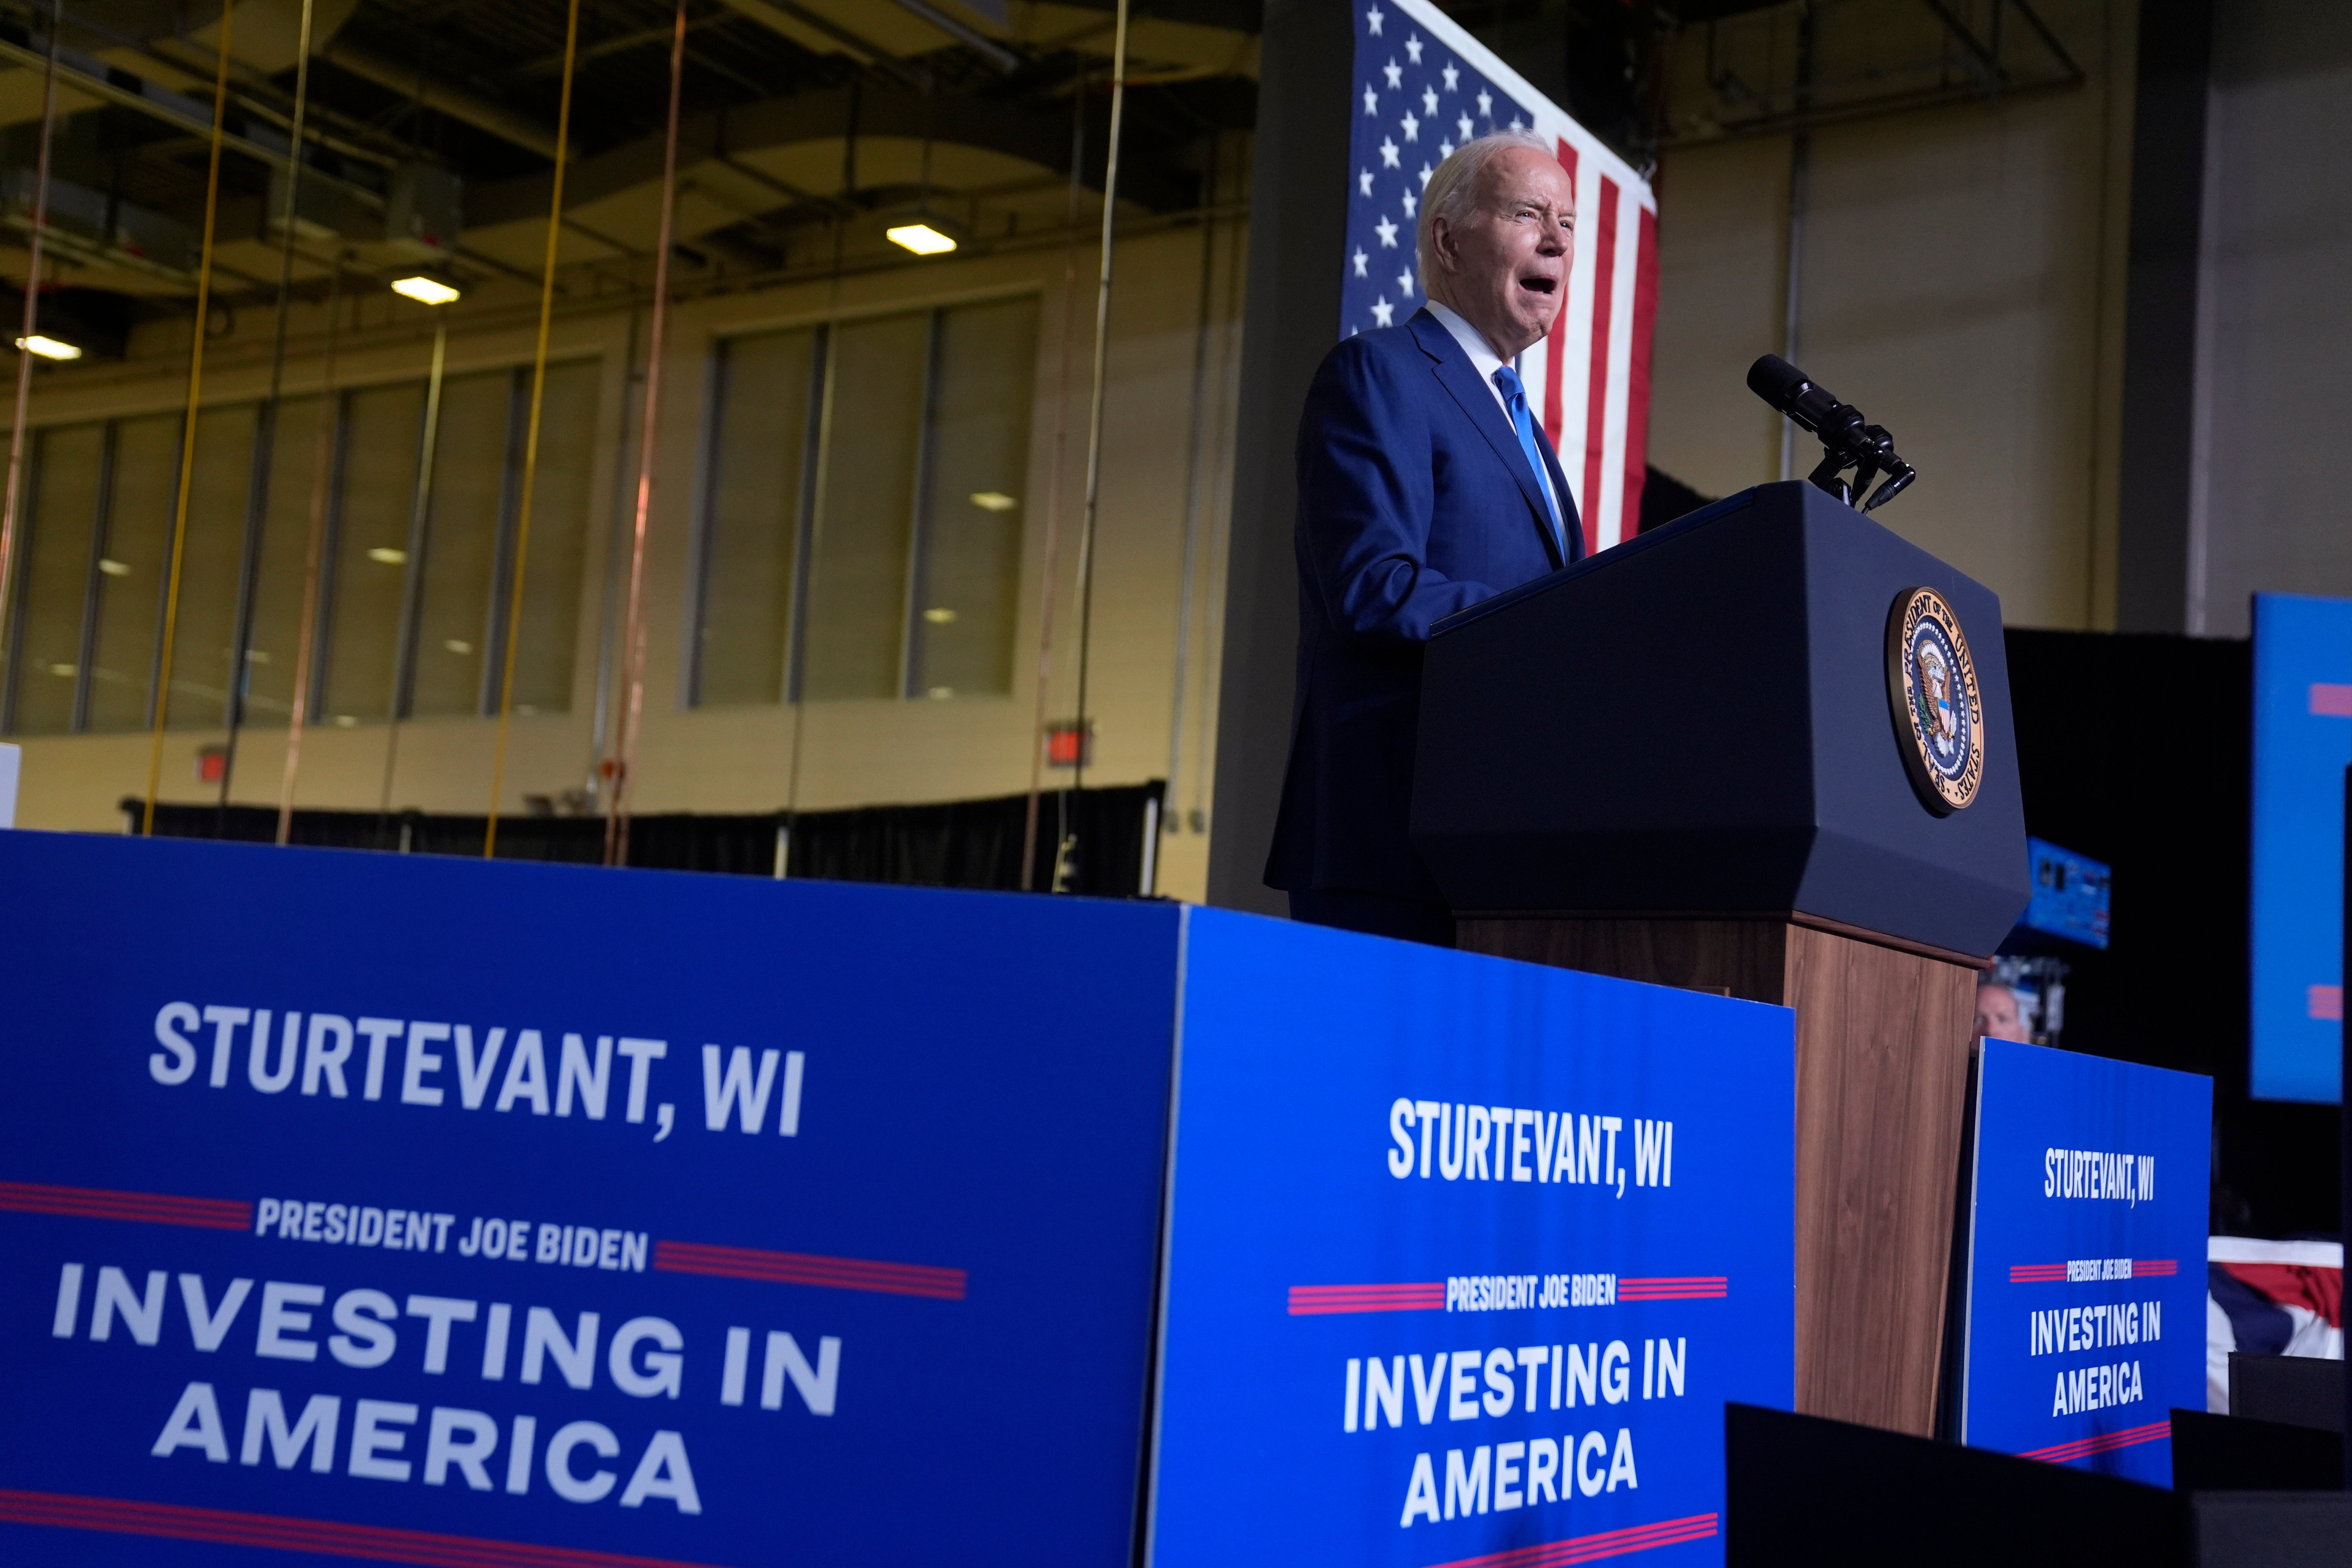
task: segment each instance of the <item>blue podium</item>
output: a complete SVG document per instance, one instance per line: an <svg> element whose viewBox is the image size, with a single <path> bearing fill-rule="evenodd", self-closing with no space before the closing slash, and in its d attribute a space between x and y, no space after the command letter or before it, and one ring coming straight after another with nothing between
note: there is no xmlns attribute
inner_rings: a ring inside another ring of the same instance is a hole
<svg viewBox="0 0 2352 1568"><path fill-rule="evenodd" d="M1799 1408L1925 1435L1934 1424L1976 972L2027 904L2026 855L1998 600L1990 591L1809 484L1783 483L1742 493L1439 623L1424 663L1413 821L1415 843L1457 914L1460 945L1476 951L1790 1005L1798 1021Z"/></svg>
<svg viewBox="0 0 2352 1568"><path fill-rule="evenodd" d="M1723 1405L1793 1399L1793 1024L1783 1008L1178 906L24 833L0 833L10 1031L0 1061L0 1320L16 1354L0 1419L0 1551L12 1564L376 1562L552 1568L928 1563L1197 1565L1570 1561L1647 1552L1721 1561Z"/></svg>

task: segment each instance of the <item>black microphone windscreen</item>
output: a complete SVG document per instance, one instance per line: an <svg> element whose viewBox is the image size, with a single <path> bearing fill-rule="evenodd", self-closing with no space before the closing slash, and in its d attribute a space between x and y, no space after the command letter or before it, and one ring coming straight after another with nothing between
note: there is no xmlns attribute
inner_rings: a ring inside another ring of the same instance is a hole
<svg viewBox="0 0 2352 1568"><path fill-rule="evenodd" d="M1809 379L1796 367L1778 355L1767 353L1753 363L1746 380L1751 391L1775 407L1786 411L1791 406L1798 392Z"/></svg>

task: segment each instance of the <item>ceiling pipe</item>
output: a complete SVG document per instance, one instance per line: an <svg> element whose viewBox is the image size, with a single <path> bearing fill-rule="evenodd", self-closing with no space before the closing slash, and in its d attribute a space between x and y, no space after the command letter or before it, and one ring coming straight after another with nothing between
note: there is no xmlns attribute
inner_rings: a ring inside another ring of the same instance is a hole
<svg viewBox="0 0 2352 1568"><path fill-rule="evenodd" d="M346 71L415 99L421 105L551 160L556 156L557 138L540 122L474 93L350 43L335 40L320 52L320 57ZM579 156L575 148L569 156Z"/></svg>

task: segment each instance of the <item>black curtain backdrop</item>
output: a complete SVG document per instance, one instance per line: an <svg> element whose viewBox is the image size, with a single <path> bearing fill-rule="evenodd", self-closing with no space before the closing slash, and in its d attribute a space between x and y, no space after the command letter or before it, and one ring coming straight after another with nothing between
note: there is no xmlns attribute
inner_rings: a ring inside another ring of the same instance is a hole
<svg viewBox="0 0 2352 1568"><path fill-rule="evenodd" d="M2153 634L2112 635L2011 629L2005 634L2028 832L2113 867L2111 945L2104 952L2061 942L2049 948L2071 965L2063 1038L2065 1048L2211 1076L2215 1100L2214 1232L2276 1237L2336 1231L2337 1210L2336 1109L2249 1098L2249 910L2252 660L2250 642Z"/></svg>
<svg viewBox="0 0 2352 1568"><path fill-rule="evenodd" d="M774 876L780 831L790 823L790 877L1007 890L1018 889L1027 796L1018 795L926 805L872 806L836 811L739 815L668 814L633 816L628 863L636 868ZM1155 783L1048 794L1042 798L1034 888L1053 888L1058 842L1066 830L1078 841L1067 890L1104 897L1133 897L1142 891L1142 858L1164 785ZM308 810L294 813L290 840L299 846L478 857L487 824L483 816L425 813ZM497 858L595 865L604 858L604 818L525 816L499 818ZM157 836L271 842L278 814L268 807L158 803L154 820ZM126 797L121 804L131 834L139 832L143 802Z"/></svg>
<svg viewBox="0 0 2352 1568"><path fill-rule="evenodd" d="M1705 507L1719 498L1706 496L1653 466L1646 466L1636 532L1644 532Z"/></svg>

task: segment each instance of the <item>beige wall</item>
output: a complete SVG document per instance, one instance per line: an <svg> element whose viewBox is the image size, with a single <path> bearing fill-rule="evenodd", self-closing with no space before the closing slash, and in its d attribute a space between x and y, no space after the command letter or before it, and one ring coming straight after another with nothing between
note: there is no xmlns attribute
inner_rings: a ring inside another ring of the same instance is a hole
<svg viewBox="0 0 2352 1568"><path fill-rule="evenodd" d="M2114 619L2115 483L2136 7L2126 0L2045 0L2037 6L2089 76L2081 88L1832 124L1813 131L1800 280L1799 364L1891 432L1920 479L1874 518L1994 589L2011 626L2109 628ZM1745 390L1745 371L1758 353L1782 351L1791 143L1786 136L1688 143L1667 153L1659 174L1662 247L1650 460L1705 493L1720 495L1780 477L1780 420ZM1820 457L1799 442L1798 477Z"/></svg>
<svg viewBox="0 0 2352 1568"><path fill-rule="evenodd" d="M671 311L650 532L646 674L635 805L642 811L748 812L954 799L1027 787L1057 412L1065 417L1049 719L1074 713L1095 251L1077 254L1075 300L1065 295L1065 252L1059 246L692 300ZM682 706L689 563L710 357L723 334L1022 290L1043 296L1013 695L937 701L861 701L690 710ZM1088 700L1099 735L1090 783L1136 783L1167 774L1204 244L1199 226L1171 226L1119 244L1109 336ZM552 330L551 356L599 355L605 370L571 713L513 720L500 811L520 812L525 794L560 795L584 783L596 762L593 716L609 569L623 569L635 449L631 343L643 343L644 318L583 305L578 282ZM1229 219L1213 233L1207 405L1217 419L1200 442L1186 749L1207 733L1199 705L1212 699L1209 584L1224 517L1241 224ZM118 800L145 792L151 739L141 735L25 736L20 826L119 832ZM485 719L430 719L400 725L391 806L478 813L489 805L495 724ZM178 406L185 387L184 327L142 339L130 363L45 374L33 417L42 423ZM388 727L308 728L296 800L303 806L374 808L384 792ZM339 385L415 378L425 373L430 342L425 311L387 297L369 300L338 361ZM450 373L530 360L532 292L520 283L477 291L452 321ZM236 332L210 345L205 402L257 397L268 387L268 313L241 312ZM283 771L285 730L255 726L242 732L235 798L275 805ZM162 744L161 796L201 800L195 756L219 731L172 729ZM1191 827L1162 838L1161 890L1200 897L1206 841ZM318 386L324 314L308 308L290 319L289 395ZM1187 762L1171 794L1179 812L1204 805L1201 774ZM1074 326L1066 407L1062 406L1065 321Z"/></svg>

